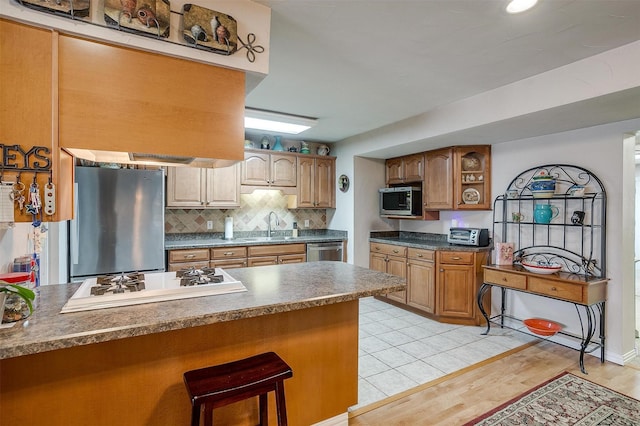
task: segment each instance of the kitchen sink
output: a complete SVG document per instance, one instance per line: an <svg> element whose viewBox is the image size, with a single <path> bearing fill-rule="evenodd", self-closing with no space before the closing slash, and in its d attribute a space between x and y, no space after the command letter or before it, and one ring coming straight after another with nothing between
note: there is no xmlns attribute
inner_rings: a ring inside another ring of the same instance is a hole
<svg viewBox="0 0 640 426"><path fill-rule="evenodd" d="M284 241L292 239L294 239L294 237L286 236L277 236L273 237L256 237L238 238L234 241L243 242L252 242L273 241Z"/></svg>

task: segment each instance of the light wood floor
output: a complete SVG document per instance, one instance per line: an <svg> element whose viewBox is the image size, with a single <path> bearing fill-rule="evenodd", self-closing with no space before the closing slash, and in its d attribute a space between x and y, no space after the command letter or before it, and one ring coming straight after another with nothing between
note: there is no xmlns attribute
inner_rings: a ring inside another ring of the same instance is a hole
<svg viewBox="0 0 640 426"><path fill-rule="evenodd" d="M512 351L506 356L492 360L424 385L413 391L406 392L395 399L389 398L370 411L365 407L350 413L349 426L374 425L460 425L523 393L533 387L565 371L578 375L624 394L640 399L640 362L624 367L608 362L601 364L595 356L585 356L585 365L589 375L583 376L578 365L578 352L561 346L546 342L540 342L519 350Z"/></svg>

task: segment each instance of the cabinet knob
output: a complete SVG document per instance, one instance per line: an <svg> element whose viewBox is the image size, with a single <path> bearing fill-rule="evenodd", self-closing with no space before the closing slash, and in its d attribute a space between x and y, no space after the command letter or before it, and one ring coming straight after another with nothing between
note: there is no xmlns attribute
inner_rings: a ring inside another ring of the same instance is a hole
<svg viewBox="0 0 640 426"><path fill-rule="evenodd" d="M374 249L379 251L381 249L377 246L375 247L374 248Z"/></svg>
<svg viewBox="0 0 640 426"><path fill-rule="evenodd" d="M234 252L226 252L225 251L224 256L230 256L234 254Z"/></svg>
<svg viewBox="0 0 640 426"><path fill-rule="evenodd" d="M504 277L501 279L505 282L506 282L509 280L505 277Z"/></svg>
<svg viewBox="0 0 640 426"><path fill-rule="evenodd" d="M452 260L461 260L461 257L455 256L456 257L452 257Z"/></svg>
<svg viewBox="0 0 640 426"><path fill-rule="evenodd" d="M423 257L423 255L419 253L418 252L417 257Z"/></svg>
<svg viewBox="0 0 640 426"><path fill-rule="evenodd" d="M400 251L396 249L395 250L394 248L393 253L397 253Z"/></svg>
<svg viewBox="0 0 640 426"><path fill-rule="evenodd" d="M444 272L444 269L440 268L439 272L440 270L440 272Z"/></svg>
<svg viewBox="0 0 640 426"><path fill-rule="evenodd" d="M557 291L557 288L555 287L551 287L551 291Z"/></svg>

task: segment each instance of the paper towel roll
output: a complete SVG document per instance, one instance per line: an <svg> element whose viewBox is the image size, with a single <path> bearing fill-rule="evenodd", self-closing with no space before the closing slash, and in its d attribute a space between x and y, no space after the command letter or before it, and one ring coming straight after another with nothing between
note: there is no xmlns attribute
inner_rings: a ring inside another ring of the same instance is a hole
<svg viewBox="0 0 640 426"><path fill-rule="evenodd" d="M233 218L231 217L226 217L225 220L225 239L229 240L233 239Z"/></svg>

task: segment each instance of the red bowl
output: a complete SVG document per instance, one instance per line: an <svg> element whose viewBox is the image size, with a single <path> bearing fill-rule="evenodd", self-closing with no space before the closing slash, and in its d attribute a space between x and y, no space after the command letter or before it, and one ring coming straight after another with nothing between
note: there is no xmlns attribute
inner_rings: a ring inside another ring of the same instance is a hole
<svg viewBox="0 0 640 426"><path fill-rule="evenodd" d="M522 321L528 329L533 333L538 335L547 336L552 336L556 334L562 328L559 324L552 321L541 319L534 318L532 319L526 319Z"/></svg>

